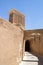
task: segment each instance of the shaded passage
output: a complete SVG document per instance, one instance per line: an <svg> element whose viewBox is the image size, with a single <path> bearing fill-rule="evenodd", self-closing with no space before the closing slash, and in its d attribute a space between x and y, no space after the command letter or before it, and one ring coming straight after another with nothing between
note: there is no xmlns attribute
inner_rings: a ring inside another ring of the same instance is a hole
<svg viewBox="0 0 43 65"><path fill-rule="evenodd" d="M30 52L31 50L30 45L30 41L28 40L26 40L25 45L25 51Z"/></svg>

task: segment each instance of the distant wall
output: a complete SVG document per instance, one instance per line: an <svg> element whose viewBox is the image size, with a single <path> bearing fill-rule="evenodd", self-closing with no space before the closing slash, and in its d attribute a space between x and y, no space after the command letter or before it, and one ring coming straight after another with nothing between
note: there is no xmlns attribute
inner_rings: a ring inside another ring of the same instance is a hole
<svg viewBox="0 0 43 65"><path fill-rule="evenodd" d="M30 42L31 49L31 53L32 52L43 55L43 29L40 29L36 30L28 30L24 32L24 37L25 41L28 40L30 40L31 44ZM35 34L40 33L40 38L37 36L35 36L35 37L30 34L35 33L37 33ZM33 37L33 38L32 39L32 37Z"/></svg>

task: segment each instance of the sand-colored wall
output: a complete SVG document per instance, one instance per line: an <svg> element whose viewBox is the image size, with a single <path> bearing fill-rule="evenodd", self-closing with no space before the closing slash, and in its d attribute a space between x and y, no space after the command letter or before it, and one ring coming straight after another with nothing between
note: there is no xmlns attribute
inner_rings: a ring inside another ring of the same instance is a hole
<svg viewBox="0 0 43 65"><path fill-rule="evenodd" d="M7 21L3 19L0 19L0 65L18 65L19 63L22 59L22 51L23 37L23 30L17 26L14 25L14 24Z"/></svg>
<svg viewBox="0 0 43 65"><path fill-rule="evenodd" d="M25 26L25 16L20 12L15 9L11 10L10 9L9 20L11 23L15 23L21 25L22 25L23 29Z"/></svg>
<svg viewBox="0 0 43 65"><path fill-rule="evenodd" d="M28 30L24 32L24 37L25 41L28 40L30 40L31 51L35 53L43 55L43 29L39 29L37 30ZM38 33L41 35L39 36L33 36L30 34L35 33L37 34ZM33 37L35 38L32 38Z"/></svg>

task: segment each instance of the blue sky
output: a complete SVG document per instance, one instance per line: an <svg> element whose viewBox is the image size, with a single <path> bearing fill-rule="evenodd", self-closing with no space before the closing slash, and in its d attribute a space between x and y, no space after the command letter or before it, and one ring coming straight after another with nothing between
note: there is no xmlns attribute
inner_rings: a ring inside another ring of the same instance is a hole
<svg viewBox="0 0 43 65"><path fill-rule="evenodd" d="M21 12L25 15L25 28L28 29L39 29L43 28L43 0L0 0L0 17L7 19L9 19L9 12L10 10L15 8L16 9Z"/></svg>

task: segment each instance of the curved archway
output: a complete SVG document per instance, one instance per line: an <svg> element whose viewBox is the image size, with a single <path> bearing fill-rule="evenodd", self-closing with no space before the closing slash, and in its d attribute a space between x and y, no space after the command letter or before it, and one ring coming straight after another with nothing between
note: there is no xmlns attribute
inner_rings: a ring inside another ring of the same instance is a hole
<svg viewBox="0 0 43 65"><path fill-rule="evenodd" d="M25 45L25 51L30 52L31 50L30 45L30 41L28 40L26 40Z"/></svg>

